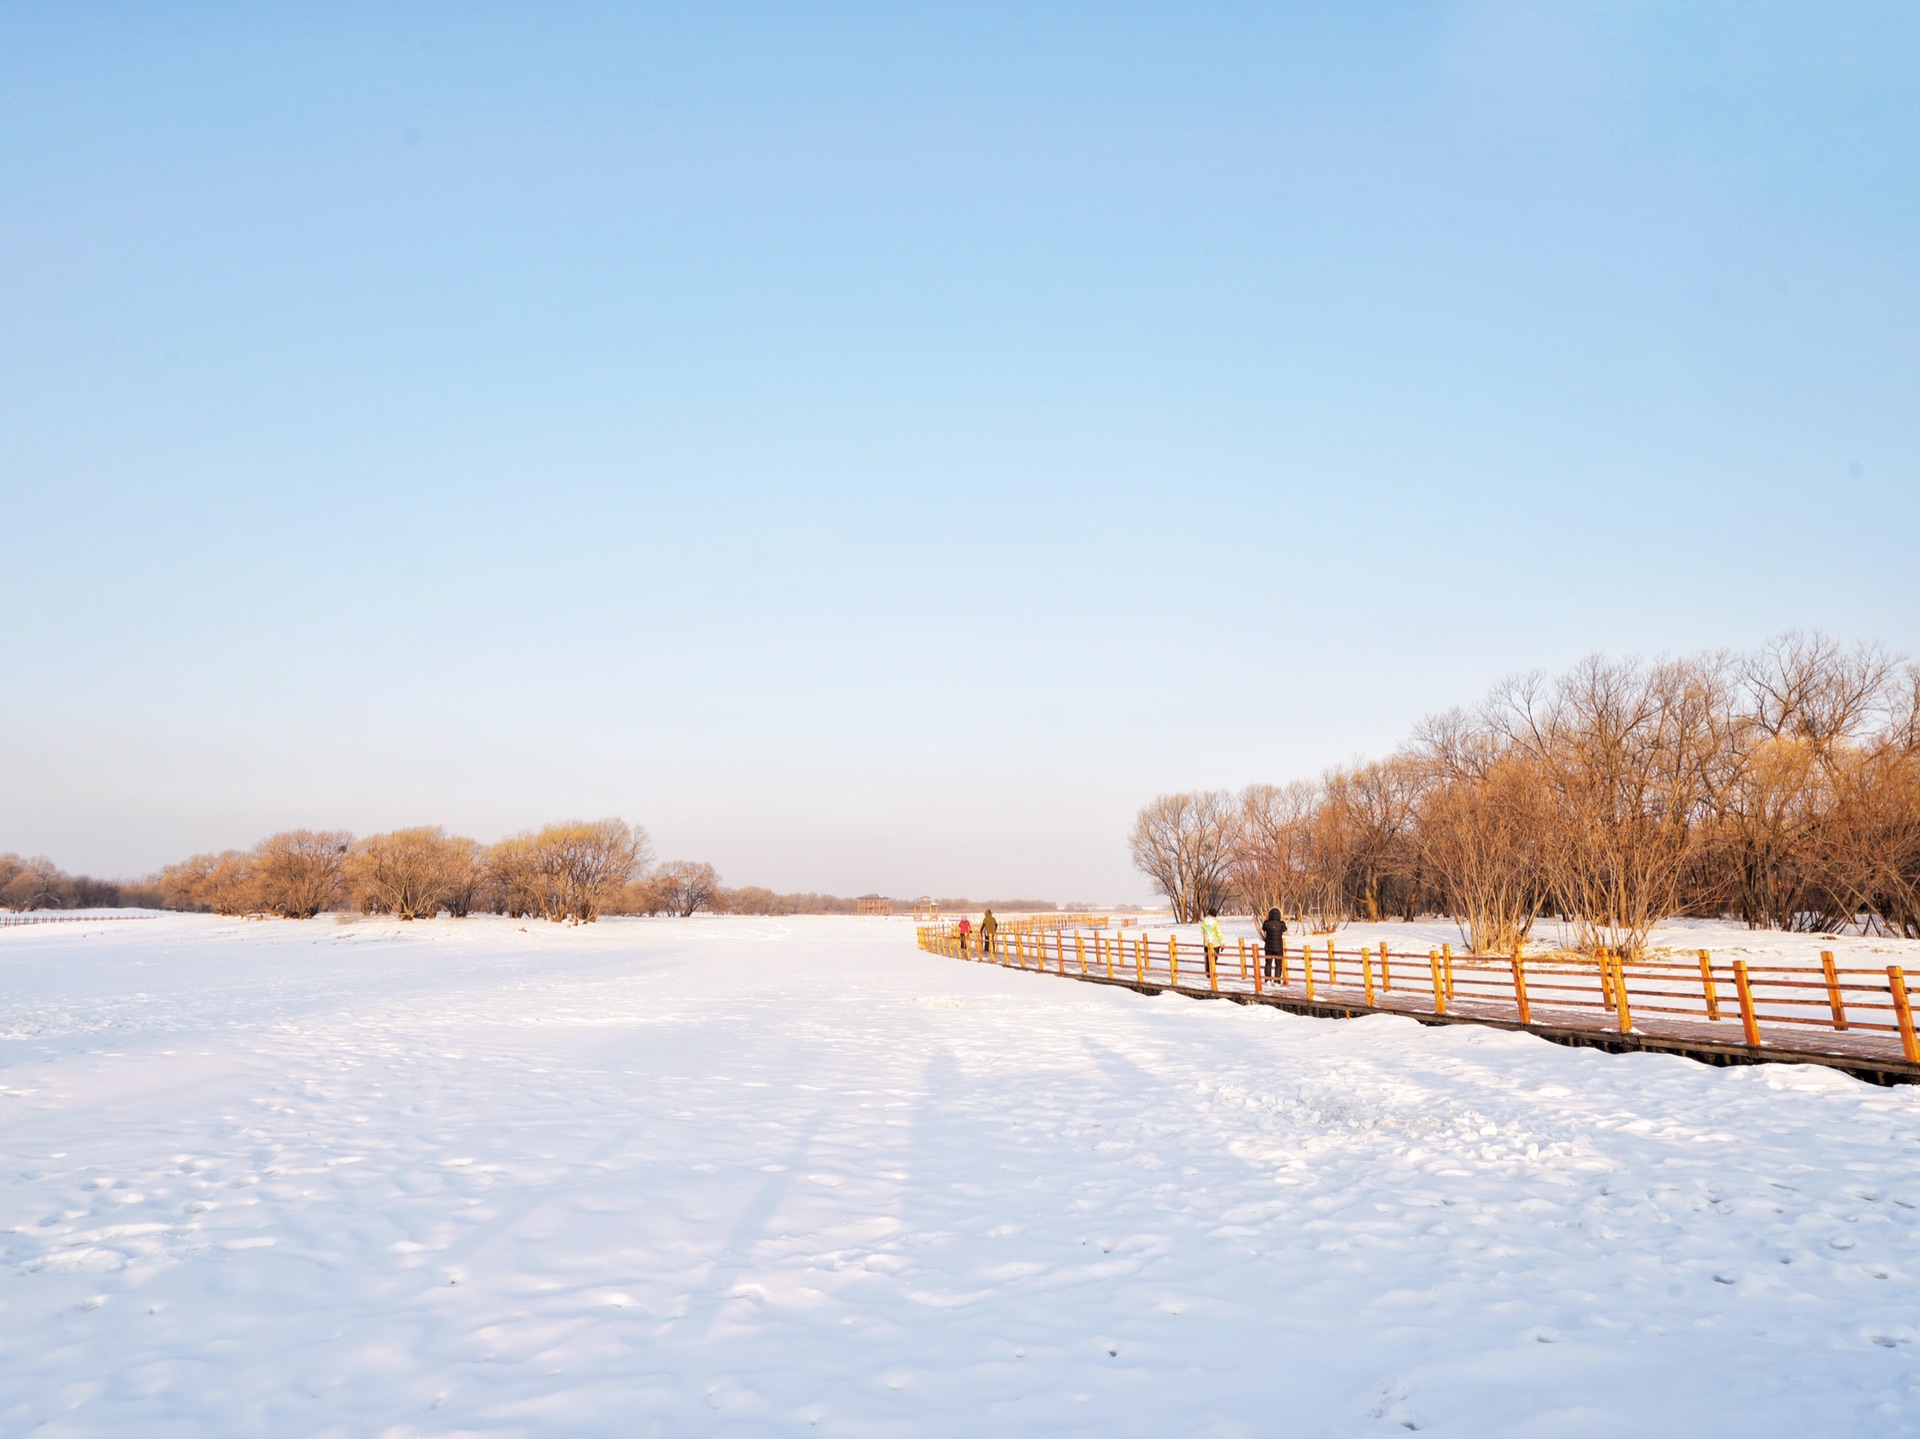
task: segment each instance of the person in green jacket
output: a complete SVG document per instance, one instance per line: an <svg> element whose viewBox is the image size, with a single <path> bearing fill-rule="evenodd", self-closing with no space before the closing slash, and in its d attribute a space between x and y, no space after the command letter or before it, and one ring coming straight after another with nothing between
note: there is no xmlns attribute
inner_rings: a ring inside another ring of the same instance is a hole
<svg viewBox="0 0 1920 1439"><path fill-rule="evenodd" d="M991 909L987 909L984 913L978 929L980 937L982 958L992 958L995 953L995 941L998 925Z"/></svg>
<svg viewBox="0 0 1920 1439"><path fill-rule="evenodd" d="M1203 919L1200 926L1207 971L1210 983L1217 982L1216 963L1225 942L1218 916L1209 912Z"/></svg>

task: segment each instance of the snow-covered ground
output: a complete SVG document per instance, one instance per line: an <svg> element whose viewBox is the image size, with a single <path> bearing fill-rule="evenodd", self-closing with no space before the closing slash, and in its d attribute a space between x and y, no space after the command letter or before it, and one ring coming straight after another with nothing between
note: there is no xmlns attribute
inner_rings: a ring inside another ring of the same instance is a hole
<svg viewBox="0 0 1920 1439"><path fill-rule="evenodd" d="M1920 1096L1798 1066L1712 1070L1676 1058L1561 1049L1529 1037L1377 1017L1340 1023L1101 987L919 954L904 920L613 921L579 930L504 921L247 923L180 917L0 931L0 1433L121 1435L1024 1434L1880 1435L1920 1433ZM1727 946L1770 941L1722 928Z"/></svg>

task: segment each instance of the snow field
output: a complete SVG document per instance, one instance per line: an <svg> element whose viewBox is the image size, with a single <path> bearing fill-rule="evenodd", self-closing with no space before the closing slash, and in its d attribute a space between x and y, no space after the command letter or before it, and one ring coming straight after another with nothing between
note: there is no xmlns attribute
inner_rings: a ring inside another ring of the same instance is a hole
<svg viewBox="0 0 1920 1439"><path fill-rule="evenodd" d="M249 923L176 915L150 922L22 928L0 937L0 1432L54 1434L1300 1434L1920 1433L1912 1282L1920 1272L1920 1096L1797 1065L1713 1070L1677 1058L1561 1049L1530 1037L1378 1017L1342 1023L1111 989L921 955L904 920L613 921L578 930L506 921Z"/></svg>

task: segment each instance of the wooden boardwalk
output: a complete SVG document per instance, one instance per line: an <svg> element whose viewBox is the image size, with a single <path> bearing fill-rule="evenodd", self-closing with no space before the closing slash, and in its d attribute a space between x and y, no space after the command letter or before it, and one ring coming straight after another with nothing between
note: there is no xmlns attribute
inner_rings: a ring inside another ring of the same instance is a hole
<svg viewBox="0 0 1920 1439"><path fill-rule="evenodd" d="M1332 942L1292 948L1275 974L1262 973L1262 956L1242 940L1226 944L1210 971L1202 951L1168 936L1100 930L1002 934L990 954L982 954L978 935L962 937L952 926L923 926L917 932L921 949L976 962L991 962L1084 982L1265 1005L1322 1018L1396 1013L1429 1024L1469 1024L1531 1033L1555 1042L1610 1050L1666 1052L1717 1065L1786 1062L1828 1066L1877 1084L1920 1082L1920 1052L1902 969L1841 968L1826 954L1820 968L1720 963L1701 950L1694 962L1453 954L1448 947L1422 954L1390 951L1388 947L1338 949Z"/></svg>

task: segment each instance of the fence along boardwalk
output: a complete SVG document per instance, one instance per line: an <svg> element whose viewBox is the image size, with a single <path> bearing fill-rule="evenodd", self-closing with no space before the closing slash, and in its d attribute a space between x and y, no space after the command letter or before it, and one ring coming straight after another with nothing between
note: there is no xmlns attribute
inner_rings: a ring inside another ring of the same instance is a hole
<svg viewBox="0 0 1920 1439"><path fill-rule="evenodd" d="M1609 955L1593 959L1454 954L1449 946L1423 953L1309 943L1290 947L1269 977L1257 942L1230 941L1210 967L1200 946L1140 933L1063 930L998 935L992 953L983 953L978 933L962 936L952 926L922 926L916 931L921 949L955 958L998 963L1096 983L1269 1005L1326 1018L1376 1013L1403 1014L1427 1023L1467 1023L1525 1031L1559 1042L1610 1049L1673 1052L1713 1064L1783 1061L1827 1065L1880 1084L1920 1082L1920 1050L1903 969L1841 968L1825 953L1821 968L1718 963L1703 949L1690 961L1628 961Z"/></svg>

